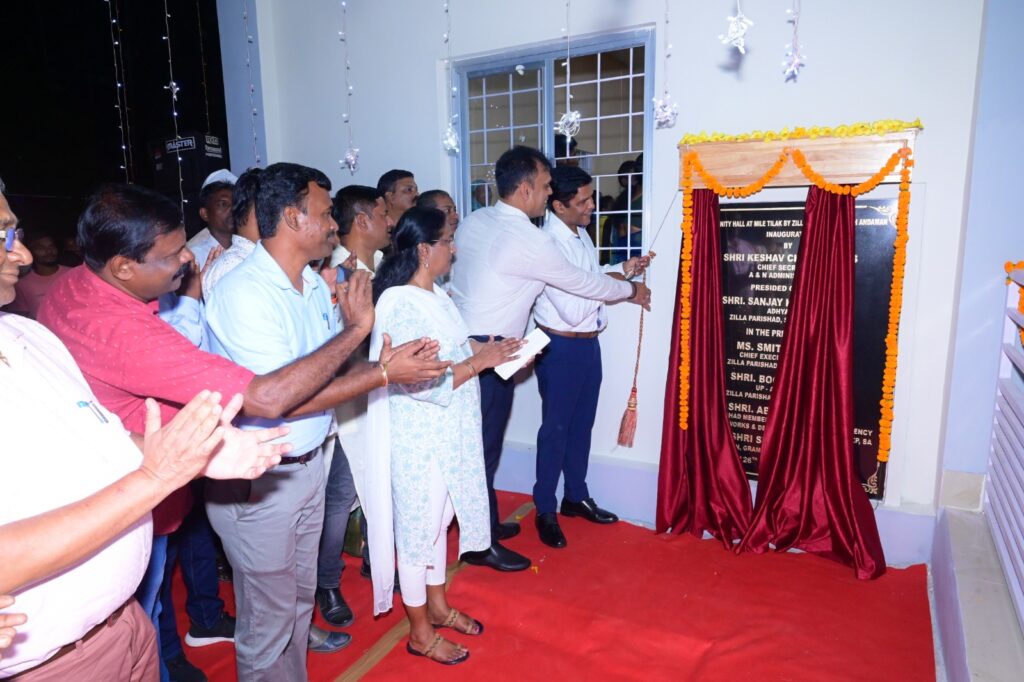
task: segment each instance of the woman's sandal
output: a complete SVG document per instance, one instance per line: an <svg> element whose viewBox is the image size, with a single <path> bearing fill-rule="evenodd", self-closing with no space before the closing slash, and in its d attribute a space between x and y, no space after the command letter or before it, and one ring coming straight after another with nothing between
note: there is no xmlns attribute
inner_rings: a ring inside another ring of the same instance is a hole
<svg viewBox="0 0 1024 682"><path fill-rule="evenodd" d="M467 615L466 616L471 622L471 626L465 630L456 626L460 615L464 615L454 608L452 608L443 623L435 624L431 624L436 628L450 628L465 635L476 636L481 635L484 630L483 624L479 621ZM473 625L476 625L476 632L471 631Z"/></svg>
<svg viewBox="0 0 1024 682"><path fill-rule="evenodd" d="M462 655L453 659L445 660L439 659L432 655L440 644L446 640L439 634L435 634L434 638L430 645L422 652L415 650L412 646L411 641L407 642L407 652L415 656L426 657L441 664L448 665L455 665L463 662L467 660L470 652L460 644L452 642L455 646L457 651L462 650Z"/></svg>

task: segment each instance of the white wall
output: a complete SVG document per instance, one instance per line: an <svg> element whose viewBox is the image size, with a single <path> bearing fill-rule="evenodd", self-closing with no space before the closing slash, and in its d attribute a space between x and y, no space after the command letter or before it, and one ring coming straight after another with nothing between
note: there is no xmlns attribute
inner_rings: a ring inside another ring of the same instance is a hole
<svg viewBox="0 0 1024 682"><path fill-rule="evenodd" d="M248 1L244 6L235 0L217 0L217 6L222 68L224 75L225 98L229 137L230 167L238 175L248 168L257 165L257 158L264 162L267 156L264 128L263 94L259 54L260 41L258 27L256 2ZM248 22L243 17L243 9L247 10ZM251 114L254 108L257 112L255 120ZM250 81L254 90L250 99ZM253 43L247 42L250 36Z"/></svg>
<svg viewBox="0 0 1024 682"><path fill-rule="evenodd" d="M947 393L959 260L983 3L937 0L805 3L800 32L809 62L797 83L783 83L780 64L789 35L784 0L748 4L746 8L755 24L750 30L747 57L738 77L721 69L729 54L717 39L735 5L731 0L674 1L669 37L674 46L667 86L682 109L676 128L654 132L651 178L644 185L651 223L659 221L678 185L677 140L687 131L745 132L799 125L830 125L887 118L922 119L927 128L918 140L893 447L886 505L929 513L934 510ZM337 165L347 144L340 114L344 109L343 60L338 35L341 4L334 0L258 0L268 159L294 161L322 168L337 186L354 182L373 185L381 172L396 166L414 170L421 189L451 186L451 163L439 144L446 114L442 2L410 0L348 0L354 127L362 165L353 176ZM631 379L638 310L619 305L603 338L605 382L592 449L602 462L655 468L659 459L663 399L679 240L677 211L655 246L660 255L651 274L655 308L649 317L640 378L640 422L635 449L615 448L615 435ZM560 39L565 4L546 0L450 0L456 58ZM662 63L664 3L659 0L577 0L573 5L572 32L578 35L656 24L659 71ZM508 438L519 443L532 443L539 421L539 400L532 382L519 388ZM662 90L664 74L656 73L656 92Z"/></svg>
<svg viewBox="0 0 1024 682"><path fill-rule="evenodd" d="M1017 71L1024 62L1024 47L1016 30L1024 21L1024 4L1016 0L990 0L987 4L970 184L970 195L965 236L949 409L954 418L947 421L944 466L948 470L981 474L986 470L994 408L1006 295L1003 262L1024 260L1024 231L1020 223L1018 206L1021 160L1024 156L1024 140L1017 133L1024 109L1024 87Z"/></svg>

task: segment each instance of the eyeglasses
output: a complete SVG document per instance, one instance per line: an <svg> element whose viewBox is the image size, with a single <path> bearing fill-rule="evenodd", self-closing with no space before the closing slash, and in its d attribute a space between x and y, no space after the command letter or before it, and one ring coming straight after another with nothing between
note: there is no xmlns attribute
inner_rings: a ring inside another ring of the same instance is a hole
<svg viewBox="0 0 1024 682"><path fill-rule="evenodd" d="M0 230L0 239L4 240L5 251L9 252L13 250L16 241L23 241L24 237L24 228L4 228Z"/></svg>
<svg viewBox="0 0 1024 682"><path fill-rule="evenodd" d="M434 240L430 243L435 244L446 244L449 248L453 248L454 244L454 237L451 238Z"/></svg>

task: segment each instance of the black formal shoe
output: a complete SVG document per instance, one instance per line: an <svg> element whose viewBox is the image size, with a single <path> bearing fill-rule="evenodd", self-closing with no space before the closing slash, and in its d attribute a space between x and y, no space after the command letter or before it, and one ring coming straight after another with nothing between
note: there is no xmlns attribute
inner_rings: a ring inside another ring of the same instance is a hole
<svg viewBox="0 0 1024 682"><path fill-rule="evenodd" d="M564 548L567 544L565 536L559 525L556 514L552 512L538 515L536 519L536 525L540 539L545 544L553 548Z"/></svg>
<svg viewBox="0 0 1024 682"><path fill-rule="evenodd" d="M461 555L461 560L470 565L485 566L501 571L511 572L525 570L532 564L530 559L503 546L499 542L494 542L489 549L478 552L468 552Z"/></svg>
<svg viewBox="0 0 1024 682"><path fill-rule="evenodd" d="M315 600L321 614L328 623L337 627L345 627L353 622L354 615L351 609L347 604L339 588L326 589L318 587L315 592Z"/></svg>
<svg viewBox="0 0 1024 682"><path fill-rule="evenodd" d="M509 539L518 535L521 529L520 524L516 522L508 522L504 523L499 523L497 531L497 537L499 541Z"/></svg>
<svg viewBox="0 0 1024 682"><path fill-rule="evenodd" d="M333 653L346 647L351 641L352 637L348 633L329 631L321 628L315 625L311 625L308 637L308 650L317 653Z"/></svg>
<svg viewBox="0 0 1024 682"><path fill-rule="evenodd" d="M600 524L609 524L617 522L619 520L618 516L597 506L593 498L589 497L579 502L571 502L566 499L563 499L560 510L562 515L569 517L579 516L589 521Z"/></svg>

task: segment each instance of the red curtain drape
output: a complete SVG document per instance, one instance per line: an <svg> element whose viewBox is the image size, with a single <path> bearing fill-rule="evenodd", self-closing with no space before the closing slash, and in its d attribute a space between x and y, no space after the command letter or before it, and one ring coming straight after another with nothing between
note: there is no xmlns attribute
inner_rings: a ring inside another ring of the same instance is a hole
<svg viewBox="0 0 1024 682"><path fill-rule="evenodd" d="M853 449L852 321L854 294L854 197L830 193L811 186L806 204L805 221L779 362L762 443L754 518L737 551L764 552L771 543L780 552L794 547L851 565L859 579L872 579L885 572L885 562L871 505L856 473Z"/></svg>
<svg viewBox="0 0 1024 682"><path fill-rule="evenodd" d="M742 468L732 434L726 407L719 237L719 199L711 190L693 191L693 219L691 314L691 364L689 429L679 429L679 327L680 301L676 302L664 411L664 422L655 529L659 532L690 533L700 538L705 530L729 547L744 535L751 517L750 489Z"/></svg>

